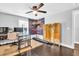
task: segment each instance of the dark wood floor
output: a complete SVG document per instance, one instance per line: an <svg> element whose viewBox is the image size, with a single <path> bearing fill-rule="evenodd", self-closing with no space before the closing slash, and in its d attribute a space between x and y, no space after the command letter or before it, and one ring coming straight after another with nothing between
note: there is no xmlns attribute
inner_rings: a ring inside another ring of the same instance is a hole
<svg viewBox="0 0 79 59"><path fill-rule="evenodd" d="M73 49L68 49L70 48L55 46L57 45L53 46L43 45L39 47L32 50L32 55L37 56L73 56L73 51L74 53Z"/></svg>
<svg viewBox="0 0 79 59"><path fill-rule="evenodd" d="M41 46L36 48L31 51L31 56L79 56L79 44L75 44L75 49L71 49L66 47L61 46L61 47L54 45L50 46L52 45L48 45L44 44L45 45L41 45ZM26 54L22 55L25 56L25 55Z"/></svg>
<svg viewBox="0 0 79 59"><path fill-rule="evenodd" d="M61 47L54 45L50 46L52 45L44 45L46 44L42 45L41 46L36 48L31 51L31 56L73 56L74 50L66 47ZM27 54L25 53L21 56L25 56Z"/></svg>

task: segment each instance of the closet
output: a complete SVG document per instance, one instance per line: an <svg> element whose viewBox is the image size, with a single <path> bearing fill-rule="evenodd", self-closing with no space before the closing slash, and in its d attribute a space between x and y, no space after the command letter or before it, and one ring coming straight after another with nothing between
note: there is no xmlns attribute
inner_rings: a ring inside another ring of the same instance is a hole
<svg viewBox="0 0 79 59"><path fill-rule="evenodd" d="M47 24L43 25L43 34L44 40L48 41L49 42L59 44L61 40L61 24L59 23L55 23L53 24Z"/></svg>

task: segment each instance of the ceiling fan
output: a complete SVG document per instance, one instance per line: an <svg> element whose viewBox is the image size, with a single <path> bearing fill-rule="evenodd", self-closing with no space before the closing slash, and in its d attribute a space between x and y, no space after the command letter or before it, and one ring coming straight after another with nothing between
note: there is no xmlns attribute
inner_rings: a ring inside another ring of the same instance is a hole
<svg viewBox="0 0 79 59"><path fill-rule="evenodd" d="M24 14L32 13L35 14L36 17L38 12L43 13L47 13L47 11L39 10L40 8L44 6L43 2L42 4L41 2L38 6L34 6L30 9L32 9L32 11L29 11Z"/></svg>

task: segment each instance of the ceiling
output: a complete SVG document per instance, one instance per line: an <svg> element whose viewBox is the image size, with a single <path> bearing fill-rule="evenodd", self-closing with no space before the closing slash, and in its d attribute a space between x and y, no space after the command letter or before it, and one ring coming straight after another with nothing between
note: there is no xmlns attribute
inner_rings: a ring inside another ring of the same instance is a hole
<svg viewBox="0 0 79 59"><path fill-rule="evenodd" d="M34 5L38 5L40 3L0 3L0 12L2 12L12 14L26 17L31 17L29 16L33 17L35 16L31 13L29 14L25 14L25 12L30 11L30 7L32 7ZM79 4L75 3L45 3L45 5L40 9L43 10L47 11L47 14L45 14L39 13L38 17L39 15L43 16L44 14L44 16L48 15L55 14L65 11L73 9L79 7Z"/></svg>

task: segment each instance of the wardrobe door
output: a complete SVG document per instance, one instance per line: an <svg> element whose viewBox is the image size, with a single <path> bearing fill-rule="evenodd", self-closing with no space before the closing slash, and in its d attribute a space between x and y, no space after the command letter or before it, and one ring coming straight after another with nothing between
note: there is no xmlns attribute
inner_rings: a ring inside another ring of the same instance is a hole
<svg viewBox="0 0 79 59"><path fill-rule="evenodd" d="M46 25L43 25L43 37L45 41L46 39L47 36L46 35Z"/></svg>
<svg viewBox="0 0 79 59"><path fill-rule="evenodd" d="M47 40L49 42L51 42L51 24L47 24L46 30L48 31L46 31L47 33L46 32Z"/></svg>
<svg viewBox="0 0 79 59"><path fill-rule="evenodd" d="M54 39L55 43L59 44L60 43L61 35L61 24L59 23L55 23L54 26Z"/></svg>
<svg viewBox="0 0 79 59"><path fill-rule="evenodd" d="M49 31L49 26L50 25L46 24L46 41L49 41L49 34L50 36Z"/></svg>
<svg viewBox="0 0 79 59"><path fill-rule="evenodd" d="M45 24L43 27L43 32L44 40L48 41L49 43L51 40L51 24Z"/></svg>
<svg viewBox="0 0 79 59"><path fill-rule="evenodd" d="M51 24L51 42L54 43L54 26L55 25Z"/></svg>

